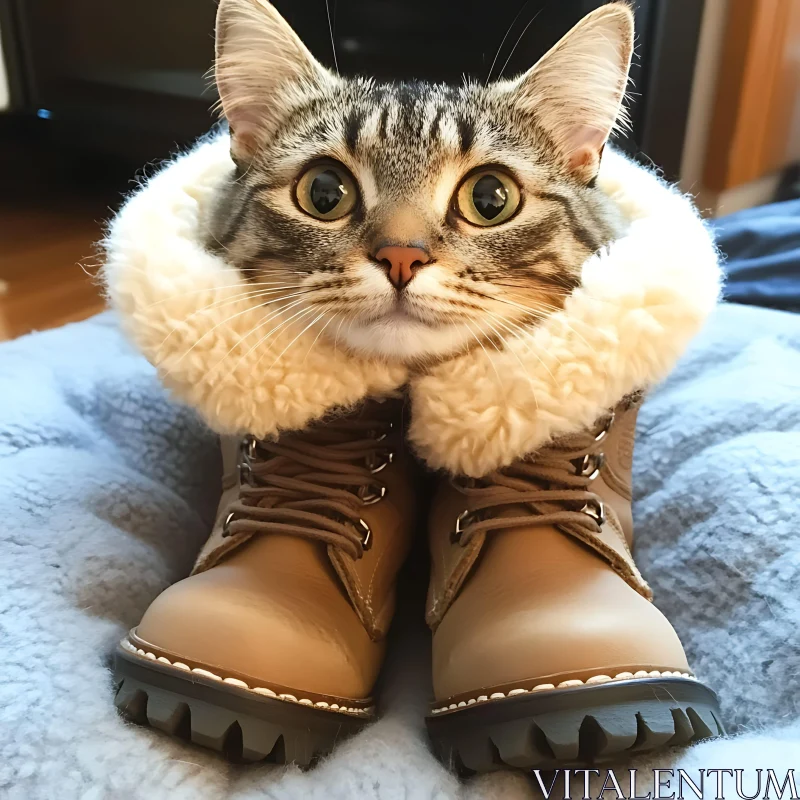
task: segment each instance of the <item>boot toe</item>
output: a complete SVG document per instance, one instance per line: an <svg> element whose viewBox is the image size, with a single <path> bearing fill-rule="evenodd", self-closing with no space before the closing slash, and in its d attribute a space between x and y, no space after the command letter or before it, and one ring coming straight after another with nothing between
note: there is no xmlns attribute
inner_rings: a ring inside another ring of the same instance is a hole
<svg viewBox="0 0 800 800"><path fill-rule="evenodd" d="M367 698L375 680L384 648L370 639L344 596L332 581L315 581L308 576L273 573L270 577L274 591L267 592L243 579L241 572L224 563L214 569L192 576L170 587L154 601L131 636L132 644L194 668L203 669L220 677L243 681L251 688L260 687L297 696L305 694L315 698Z"/></svg>
<svg viewBox="0 0 800 800"><path fill-rule="evenodd" d="M562 581L521 588L518 584L495 583L488 596L479 572L451 606L434 636L434 690L438 700L465 701L472 697L536 688L566 688L588 683L648 677L669 673L668 677L691 674L678 635L661 612L594 556L586 553L583 569L574 571L580 581L565 575ZM491 597L491 603L476 603L471 595Z"/></svg>

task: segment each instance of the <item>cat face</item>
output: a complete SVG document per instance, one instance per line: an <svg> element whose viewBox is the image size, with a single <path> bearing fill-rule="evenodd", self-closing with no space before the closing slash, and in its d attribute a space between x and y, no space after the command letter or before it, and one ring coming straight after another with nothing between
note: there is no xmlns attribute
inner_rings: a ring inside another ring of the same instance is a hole
<svg viewBox="0 0 800 800"><path fill-rule="evenodd" d="M615 3L586 18L527 74L515 81L457 87L422 84L381 85L365 79L342 79L320 66L270 4L262 0L223 0L219 9L217 79L223 110L230 123L236 175L220 196L211 225L212 242L250 280L254 297L263 298L265 314L364 354L409 362L442 357L471 346L491 347L560 307L579 282L582 262L618 233L619 223L612 204L593 185L604 143L618 116L630 59L631 15L626 5Z"/></svg>

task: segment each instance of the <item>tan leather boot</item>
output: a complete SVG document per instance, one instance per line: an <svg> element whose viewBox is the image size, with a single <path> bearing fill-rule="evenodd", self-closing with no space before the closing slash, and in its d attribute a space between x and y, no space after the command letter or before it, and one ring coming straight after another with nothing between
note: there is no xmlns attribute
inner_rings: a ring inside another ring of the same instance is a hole
<svg viewBox="0 0 800 800"><path fill-rule="evenodd" d="M170 587L154 601L137 627L122 641L116 655L117 705L127 716L248 761L264 759L305 764L372 719L375 707L370 695L380 669L395 602L395 578L410 546L415 500L410 461L403 452L400 402L369 403L359 412L271 442L248 438L226 455L224 492L215 528L191 576Z"/></svg>
<svg viewBox="0 0 800 800"><path fill-rule="evenodd" d="M677 635L663 614L651 603L651 593L632 559L631 473L637 400L628 400L599 420L595 429L566 437L530 456L478 480L456 479L442 483L432 511L430 527L432 571L427 618L433 630L433 676L435 700L427 725L441 756L468 770L483 771L505 766L545 768L606 760L625 751L639 752L723 733L715 694L694 678Z"/></svg>

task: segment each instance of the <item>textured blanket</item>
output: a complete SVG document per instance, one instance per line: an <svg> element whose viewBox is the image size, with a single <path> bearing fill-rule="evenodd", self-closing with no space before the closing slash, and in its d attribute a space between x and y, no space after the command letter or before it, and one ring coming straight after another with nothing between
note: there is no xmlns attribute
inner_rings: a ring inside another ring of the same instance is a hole
<svg viewBox="0 0 800 800"><path fill-rule="evenodd" d="M421 621L425 574L413 564L405 576L401 614L392 631L393 644L378 695L385 716L310 772L265 766L232 766L210 753L121 721L114 708L109 656L117 641L165 586L186 574L208 530L218 495L218 444L193 414L167 399L151 368L124 341L110 315L0 345L0 797L8 800L274 798L518 798L538 796L535 780L519 773L497 773L461 783L428 752L422 721L429 693L427 633ZM634 469L637 559L661 606L678 629L697 674L719 693L726 724L736 736L619 765L618 774L640 767L639 794L652 789L652 768L684 768L697 779L699 769L775 769L782 781L785 770L800 767L800 528L800 316L729 305L721 308L673 375L642 407ZM745 772L744 792L755 793L755 773ZM707 777L706 797L715 797L717 783ZM582 797L582 781L575 780L572 797ZM737 797L731 777L723 796Z"/></svg>

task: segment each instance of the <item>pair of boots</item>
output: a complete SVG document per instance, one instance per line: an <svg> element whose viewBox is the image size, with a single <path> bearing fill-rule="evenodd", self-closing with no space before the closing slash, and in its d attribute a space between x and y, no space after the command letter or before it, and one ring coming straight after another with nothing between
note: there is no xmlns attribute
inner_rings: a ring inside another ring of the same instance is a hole
<svg viewBox="0 0 800 800"><path fill-rule="evenodd" d="M427 725L438 754L463 769L481 771L505 766L545 768L606 760L625 751L645 751L721 733L715 695L694 678L674 629L656 607L632 557L631 466L638 395L627 397L584 430L570 434L480 478L438 476L428 522L431 568L426 619L433 632L433 699ZM374 690L395 606L395 579L417 531L419 472L406 444L401 400L366 401L355 411L271 440L251 437L224 447L224 491L215 527L190 577L165 590L121 644L116 655L117 705L127 716L246 761L268 760L306 765L376 717Z"/></svg>

